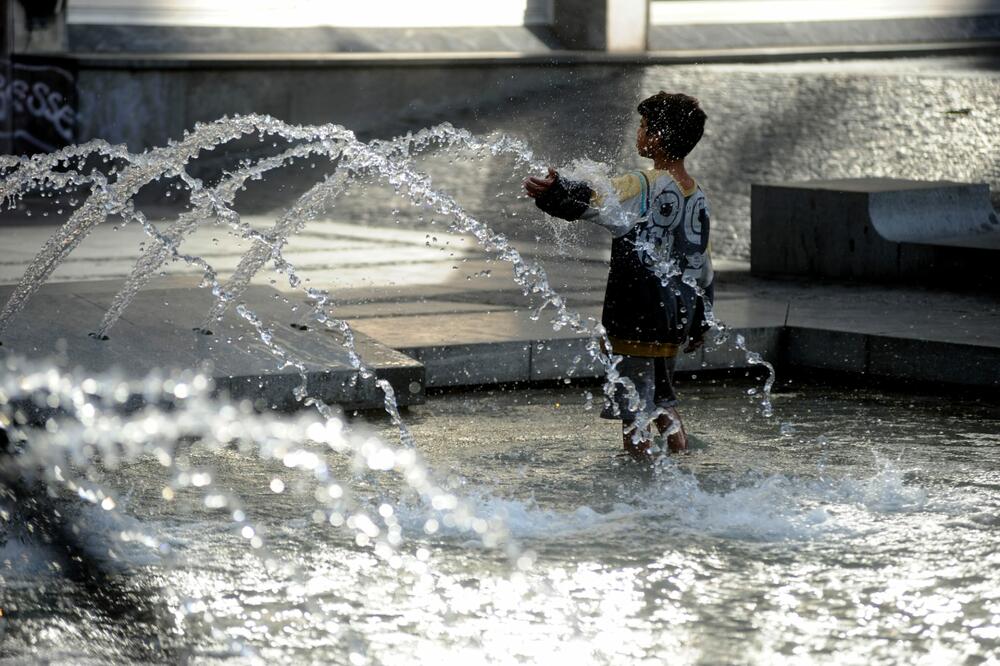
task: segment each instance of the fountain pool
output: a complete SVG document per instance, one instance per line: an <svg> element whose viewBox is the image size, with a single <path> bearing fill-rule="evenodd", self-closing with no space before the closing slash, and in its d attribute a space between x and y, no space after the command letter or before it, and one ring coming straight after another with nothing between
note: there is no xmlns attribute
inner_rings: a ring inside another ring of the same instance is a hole
<svg viewBox="0 0 1000 666"><path fill-rule="evenodd" d="M317 505L310 485L282 464L230 448L210 450L194 442L178 448L177 460L185 469L212 469L214 488L240 493L246 511L269 536L267 556L252 551L227 516L208 510L185 490L164 502L165 468L154 459L139 459L93 479L117 488L126 514L170 545L169 553L116 547L113 572L99 583L72 581L38 564L49 557L39 545L10 538L2 551L6 658L84 662L163 661L302 663L550 663L555 659L584 664L664 663L987 663L1000 653L999 411L995 403L816 386L784 387L773 399L779 430L752 415L739 383L682 385L690 431L711 444L708 450L671 460L652 474L615 458L616 427L589 413L579 388L439 394L408 412L407 421L428 464L443 476L442 485L470 502L480 516L501 516L517 549L513 559L406 498L397 482L346 467L342 456L328 455L330 469L351 482L361 504L390 507L406 538L387 560L311 515ZM102 531L122 528L97 506L90 508L88 549L108 548ZM360 417L354 426L393 437L389 419Z"/></svg>
<svg viewBox="0 0 1000 666"><path fill-rule="evenodd" d="M7 345L0 374L0 419L11 428L17 453L4 461L0 508L0 660L90 662L546 663L557 658L599 664L829 661L846 663L981 662L1000 650L1000 584L996 571L999 413L993 404L806 387L769 401L770 383L687 386L684 411L691 431L710 443L707 451L669 460L652 471L615 458L619 433L596 417L600 388L520 389L437 395L400 416L392 385L372 373L355 349L351 327L337 316L335 294L306 284L284 253L288 239L328 212L351 185L381 183L449 230L473 238L494 260L508 262L530 312L587 339L587 353L615 379L613 360L599 345L604 331L594 319L572 311L541 266L431 183L414 159L431 148L514 162L516 175L542 167L525 144L499 134L482 138L445 124L390 141L362 142L341 126L300 127L262 116L242 116L200 125L182 139L140 155L100 141L28 160L3 157L3 197L10 206L35 189L66 202L64 225L44 244L0 314L0 334L30 312L27 303L95 228L112 218L141 228L149 239L92 335L93 343L113 346L138 292L170 262L183 262L201 276L215 303L188 334L204 342L223 314L234 310L280 369L293 374L293 400L313 409L283 415L213 398L211 381L203 376L97 377L24 361ZM270 268L307 307L299 328L339 334L352 372L381 389L386 413L349 419L308 391L307 365L243 299L255 276ZM240 216L235 203L244 186L293 161L323 159L331 170L263 230ZM274 152L210 180L195 179L186 169L201 153L246 137L279 138ZM230 272L189 251L188 238L210 226L251 246ZM175 219L154 221L136 202L144 187L163 181L184 195ZM753 365L771 367L736 334L729 341Z"/></svg>

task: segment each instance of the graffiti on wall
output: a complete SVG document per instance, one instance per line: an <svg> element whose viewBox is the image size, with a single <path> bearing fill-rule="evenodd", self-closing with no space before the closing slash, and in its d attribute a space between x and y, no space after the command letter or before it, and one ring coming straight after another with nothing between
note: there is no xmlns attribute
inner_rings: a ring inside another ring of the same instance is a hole
<svg viewBox="0 0 1000 666"><path fill-rule="evenodd" d="M50 152L74 142L76 135L78 119L75 78L70 71L54 65L14 63L0 63L0 138L8 149L15 154Z"/></svg>

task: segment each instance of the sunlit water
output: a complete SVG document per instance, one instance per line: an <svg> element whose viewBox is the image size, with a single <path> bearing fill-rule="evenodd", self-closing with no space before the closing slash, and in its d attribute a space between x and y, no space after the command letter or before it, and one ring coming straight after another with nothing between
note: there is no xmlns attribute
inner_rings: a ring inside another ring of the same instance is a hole
<svg viewBox="0 0 1000 666"><path fill-rule="evenodd" d="M355 352L351 328L331 311L334 302L328 290L308 286L282 252L289 238L335 206L347 189L372 181L391 187L397 198L409 206L442 218L449 232L470 235L481 248L512 267L514 280L534 307L533 320L545 313L555 330L566 328L589 337L587 354L606 371L605 394L611 395L620 383L634 396L631 380L620 378L602 324L569 309L565 298L554 289L542 264L525 259L506 237L466 211L451 194L435 187L431 177L414 166L412 157L433 149L464 161L508 156L528 172L539 172L543 166L524 142L499 133L481 138L446 123L390 140L360 141L350 129L334 124L311 126L290 125L272 117L253 114L198 124L180 139L136 155L123 146L98 140L31 157L0 156L0 203L9 208L18 208L25 196L35 193L59 200L58 216L70 209L67 219L38 251L0 312L1 335L39 289L97 227L113 218L142 227L152 242L140 250L135 266L92 336L103 341L142 287L168 263L178 260L202 271L202 287L211 289L216 301L196 332L207 334L231 307L256 330L257 336L282 366L296 368L303 381L293 392L296 399L330 417L327 406L307 394L305 364L273 341L272 331L241 299L251 279L267 266L283 277L291 291L299 291L313 303L308 317L321 327L342 334L351 364L365 380L372 376ZM258 230L245 222L233 203L248 182L259 180L290 163L307 158L323 159L332 171L282 210L269 230ZM251 245L230 277L222 278L207 258L182 251L183 241L202 225L217 224ZM188 172L203 153L252 137L290 145L275 155L243 159L235 171L223 171L210 186ZM156 226L136 204L142 189L166 182L189 199L174 221ZM594 181L597 190L611 192L608 166L579 159L565 172ZM765 366L770 374L759 397L762 414L770 414L769 393L774 380L773 369L736 334L730 342L751 364ZM671 256L658 256L652 269L665 285L681 271ZM723 323L716 320L707 302L706 317L721 342L730 339ZM626 214L614 197L606 197L601 212L620 218ZM388 411L396 410L391 385L380 380ZM402 442L408 443L408 436L401 427ZM702 293L693 280L689 286Z"/></svg>
<svg viewBox="0 0 1000 666"><path fill-rule="evenodd" d="M444 516L403 495L398 481L354 470L331 452L325 462L364 506L393 515L406 539L387 559L356 543L353 530L333 528L318 506L310 477L256 455L191 443L177 450L179 468L211 471L215 490L237 494L268 546L256 551L224 512L208 509L191 487L165 503L166 469L154 459L141 459L92 480L119 489L116 511L86 506L87 546L112 574L98 584L70 582L46 564L54 554L30 539L9 539L2 552L7 658L170 661L174 660L354 663L664 663L981 663L1000 655L1000 495L1000 412L994 403L810 387L779 393L774 401L779 430L755 417L741 394L747 385L715 385L703 380L682 386L687 427L710 448L675 459L654 473L615 457L618 437L614 424L599 420L577 388L438 395L406 416L429 466L439 471L445 488L472 503L480 517L500 517L517 544L517 562L466 531L446 527ZM124 522L132 530L156 535L169 554L113 538ZM376 418L370 427L390 438L393 425Z"/></svg>
<svg viewBox="0 0 1000 666"><path fill-rule="evenodd" d="M299 388L295 396L316 411L281 417L211 399L205 379L188 374L127 389L118 379L83 377L9 360L0 379L0 416L21 425L17 457L7 463L1 525L3 656L14 660L122 661L241 660L300 663L543 662L558 657L588 663L796 661L806 657L862 663L975 659L997 648L997 582L993 576L996 410L971 403L944 410L935 402L881 404L876 396L831 397L826 388L784 395L772 419L766 394L744 386L688 389L686 411L692 431L710 443L709 450L669 461L654 472L614 457L620 433L596 417L599 389L440 396L400 419L390 385L384 382L386 419L352 423ZM201 125L180 141L140 156L101 142L29 161L4 158L4 195L10 203L36 187L57 197L82 192L63 227L44 245L0 317L0 330L95 227L113 217L142 226L152 239L96 333L105 336L149 277L171 260L197 267L218 300L203 329L230 306L253 326L279 366L302 369L300 361L273 341L268 326L239 300L250 277L268 267L312 301L314 322L342 333L351 351L350 328L336 318L334 294L306 286L281 252L287 239L336 203L352 182L376 180L513 266L514 277L537 315L591 337L590 353L614 375L613 360L600 350L601 327L569 310L543 270L414 167L411 156L435 146L480 160L505 155L525 170L542 168L525 145L501 135L481 138L445 125L389 142L361 142L342 126L295 127L258 115ZM242 185L308 153L331 160L333 171L262 230L249 227L232 205ZM202 151L254 134L281 137L288 149L225 174L208 185L183 171ZM216 224L254 245L232 276L223 278L205 258L183 253L182 239L203 224ZM189 204L176 220L157 226L134 204L137 191L161 179L176 179ZM149 405L136 413L124 409L136 389ZM373 379L360 358L351 357L361 379ZM753 365L762 360L731 336ZM582 162L573 166L585 173L601 166Z"/></svg>

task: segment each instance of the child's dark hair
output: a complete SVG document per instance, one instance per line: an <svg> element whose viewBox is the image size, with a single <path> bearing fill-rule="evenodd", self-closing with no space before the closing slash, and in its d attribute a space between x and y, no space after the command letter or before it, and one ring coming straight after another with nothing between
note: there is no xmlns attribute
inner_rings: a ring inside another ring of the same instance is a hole
<svg viewBox="0 0 1000 666"><path fill-rule="evenodd" d="M658 138L660 148L669 157L675 159L683 159L697 144L703 135L705 122L707 117L696 98L678 93L671 94L662 91L640 102L637 111L646 121L646 129L649 134Z"/></svg>

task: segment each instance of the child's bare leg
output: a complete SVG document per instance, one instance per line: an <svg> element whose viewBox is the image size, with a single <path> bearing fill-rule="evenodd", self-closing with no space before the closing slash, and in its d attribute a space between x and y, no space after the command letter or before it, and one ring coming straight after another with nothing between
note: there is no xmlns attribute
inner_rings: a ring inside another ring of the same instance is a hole
<svg viewBox="0 0 1000 666"><path fill-rule="evenodd" d="M626 453L638 460L649 460L651 443L648 437L648 433L643 433L636 422L622 422L623 441L623 447Z"/></svg>
<svg viewBox="0 0 1000 666"><path fill-rule="evenodd" d="M656 425L660 434L668 432L667 442L670 453L678 453L687 450L687 437L679 413L675 408L665 408L665 413L658 416L656 420ZM673 432L669 431L673 428Z"/></svg>

